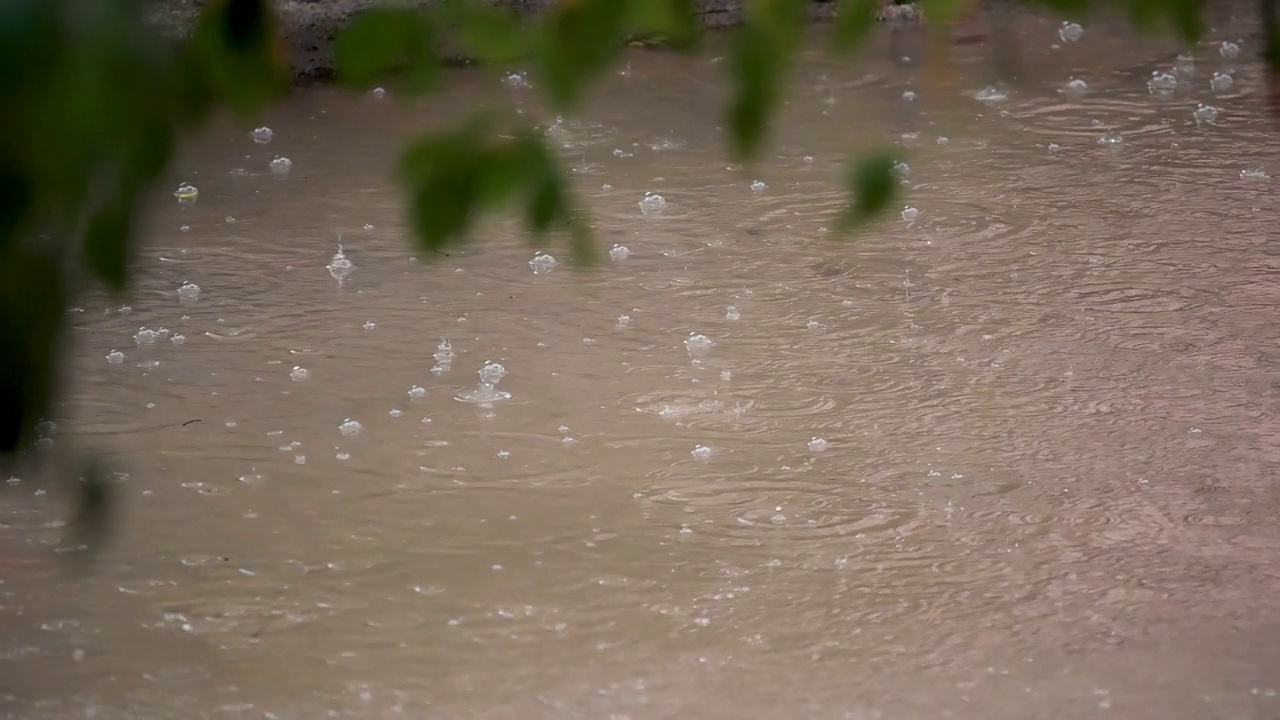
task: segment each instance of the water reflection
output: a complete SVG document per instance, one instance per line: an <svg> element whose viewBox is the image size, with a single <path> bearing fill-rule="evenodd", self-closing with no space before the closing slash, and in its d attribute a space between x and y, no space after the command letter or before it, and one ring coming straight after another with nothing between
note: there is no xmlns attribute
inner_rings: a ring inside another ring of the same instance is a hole
<svg viewBox="0 0 1280 720"><path fill-rule="evenodd" d="M401 196L385 175L404 134L476 103L513 103L533 116L532 94L474 73L451 76L448 102L413 111L325 90L302 92L271 119L270 152L241 128L219 129L193 147L178 171L201 187L199 202L162 210L131 308L99 299L72 317L79 358L59 435L102 449L127 473L124 534L94 578L72 581L38 560L60 541L59 504L19 479L0 514L0 708L11 717L721 717L970 718L1091 717L1108 708L1132 718L1271 717L1277 712L1276 513L1277 259L1269 246L1275 202L1259 66L1219 51L1226 28L1194 52L1198 78L1153 95L1151 72L1177 71L1161 46L1098 24L1055 50L1059 22L1024 17L1027 74L1020 85L990 85L983 47L957 48L956 75L935 82L873 50L868 64L848 67L815 51L805 62L768 159L753 169L727 165L720 152L718 62L638 52L579 118L548 119L547 128L578 180L612 260L592 273L544 272L514 223L496 220L481 229L482 242L441 255L409 249ZM898 142L911 206L850 244L834 240L846 152ZM1233 75L1215 123L1194 122L1212 70ZM298 167L273 178L271 158L288 153ZM1059 93L1070 77L1087 78L1087 95Z"/></svg>

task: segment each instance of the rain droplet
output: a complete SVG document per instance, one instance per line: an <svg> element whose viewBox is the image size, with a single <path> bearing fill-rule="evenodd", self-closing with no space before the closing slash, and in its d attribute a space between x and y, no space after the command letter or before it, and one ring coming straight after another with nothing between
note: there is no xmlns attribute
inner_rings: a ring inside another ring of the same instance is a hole
<svg viewBox="0 0 1280 720"><path fill-rule="evenodd" d="M1117 146L1123 142L1123 137L1119 132L1109 129L1097 140L1099 145L1108 146Z"/></svg>
<svg viewBox="0 0 1280 720"><path fill-rule="evenodd" d="M505 367L498 363L494 362L488 362L478 371L481 381L492 384L497 384L504 378L507 373Z"/></svg>
<svg viewBox="0 0 1280 720"><path fill-rule="evenodd" d="M535 256L529 263L535 274L544 274L552 271L557 263L554 257L543 252L538 252Z"/></svg>
<svg viewBox="0 0 1280 720"><path fill-rule="evenodd" d="M1215 107L1201 103L1197 108L1194 115L1197 122L1212 123L1218 118L1219 112Z"/></svg>
<svg viewBox="0 0 1280 720"><path fill-rule="evenodd" d="M642 213L647 216L649 215L660 214L666 209L668 203L663 196L649 191L639 203Z"/></svg>
<svg viewBox="0 0 1280 720"><path fill-rule="evenodd" d="M198 198L199 192L196 186L183 182L174 193L180 204L187 205L195 203Z"/></svg>
<svg viewBox="0 0 1280 720"><path fill-rule="evenodd" d="M1084 32L1083 28L1080 24L1068 21L1064 21L1059 29L1059 36L1065 42L1078 42L1082 37Z"/></svg>
<svg viewBox="0 0 1280 720"><path fill-rule="evenodd" d="M345 255L340 243L338 248L330 263L326 266L333 278L339 281L340 285L354 271L355 266Z"/></svg>
<svg viewBox="0 0 1280 720"><path fill-rule="evenodd" d="M688 352L691 354L698 354L705 353L714 345L713 341L704 335L692 332L689 337L684 341Z"/></svg>
<svg viewBox="0 0 1280 720"><path fill-rule="evenodd" d="M1148 87L1151 92L1164 94L1176 90L1178 83L1176 76L1170 73L1162 71L1154 71L1151 78L1148 82Z"/></svg>

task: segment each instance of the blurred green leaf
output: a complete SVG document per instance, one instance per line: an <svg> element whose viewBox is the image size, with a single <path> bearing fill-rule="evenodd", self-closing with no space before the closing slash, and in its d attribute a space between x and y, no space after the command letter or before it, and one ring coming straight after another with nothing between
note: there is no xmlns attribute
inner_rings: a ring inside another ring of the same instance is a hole
<svg viewBox="0 0 1280 720"><path fill-rule="evenodd" d="M921 8L930 25L941 27L948 25L963 17L966 11L971 10L976 4L975 0L920 0Z"/></svg>
<svg viewBox="0 0 1280 720"><path fill-rule="evenodd" d="M473 221L479 200L484 191L480 153L478 126L469 126L461 130L417 141L403 154L399 164L399 175L406 188L409 198L411 223L424 249L439 250L462 236Z"/></svg>
<svg viewBox="0 0 1280 720"><path fill-rule="evenodd" d="M851 170L850 183L853 197L848 220L849 225L857 225L873 218L888 207L893 201L897 192L897 183L893 175L894 159L887 155L878 155L861 161Z"/></svg>
<svg viewBox="0 0 1280 720"><path fill-rule="evenodd" d="M83 245L85 260L95 276L112 290L118 292L124 289L131 242L132 210L127 200L118 200L107 205L91 219L86 232Z"/></svg>
<svg viewBox="0 0 1280 720"><path fill-rule="evenodd" d="M876 24L875 15L882 3L878 0L840 0L833 35L834 46L837 51L847 52L855 50L870 33Z"/></svg>
<svg viewBox="0 0 1280 720"><path fill-rule="evenodd" d="M540 72L541 83L554 107L561 110L569 109L578 102L587 85L603 73L621 53L629 3L625 0L570 0L556 3L539 18L536 37L535 56Z"/></svg>
<svg viewBox="0 0 1280 720"><path fill-rule="evenodd" d="M64 316L64 292L61 265L50 253L54 245L46 240L41 243L15 244L0 260L0 346L5 349L0 355L0 453L10 452L25 444L31 437L35 424L46 415L50 406L59 355L59 344Z"/></svg>
<svg viewBox="0 0 1280 720"><path fill-rule="evenodd" d="M340 80L346 85L364 89L387 77L397 77L408 92L421 92L430 88L438 71L438 62L435 56L435 29L426 14L407 9L375 8L361 12L338 37L335 44L335 63Z"/></svg>
<svg viewBox="0 0 1280 720"><path fill-rule="evenodd" d="M526 57L531 50L531 42L520 20L512 12L473 0L454 0L441 6L440 11L443 19L456 23L460 39L466 50L483 62L493 65L503 65Z"/></svg>
<svg viewBox="0 0 1280 720"><path fill-rule="evenodd" d="M288 69L283 45L277 33L277 25L268 0L212 0L204 7L189 45L196 64L215 96L240 115L249 115L257 112L287 89Z"/></svg>
<svg viewBox="0 0 1280 720"><path fill-rule="evenodd" d="M695 4L692 0L631 0L628 4L630 15L627 21L628 27L631 32L643 35L661 37L670 48L683 51L691 50L697 46L700 36Z"/></svg>
<svg viewBox="0 0 1280 720"><path fill-rule="evenodd" d="M748 0L744 24L735 30L730 51L730 69L733 91L728 110L731 150L738 160L750 160L756 156L764 143L769 119L780 99L782 82L789 72L793 58L803 37L808 8L804 0Z"/></svg>

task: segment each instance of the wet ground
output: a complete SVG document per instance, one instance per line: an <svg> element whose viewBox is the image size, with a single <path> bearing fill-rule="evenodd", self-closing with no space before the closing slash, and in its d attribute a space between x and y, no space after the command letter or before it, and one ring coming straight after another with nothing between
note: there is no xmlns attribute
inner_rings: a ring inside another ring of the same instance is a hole
<svg viewBox="0 0 1280 720"><path fill-rule="evenodd" d="M49 452L97 451L117 469L125 502L117 538L89 577L69 571L62 499L15 477L0 514L0 716L16 718L1075 718L1272 718L1280 716L1280 403L1280 256L1275 245L1277 142L1251 45L1236 59L1219 50L1241 27L1220 27L1182 63L1171 44L1089 25L1079 42L1060 41L1056 22L1027 18L1018 26L1023 81L1000 83L988 44L958 47L940 75L901 59L920 49L884 38L856 65L812 51L801 68L772 146L758 167L731 167L723 154L721 62L715 49L694 62L639 50L576 117L544 119L531 92L475 71L452 74L444 95L418 108L319 88L298 93L268 119L273 142L255 145L247 128L225 125L195 141L174 179L198 186L198 202L184 207L163 193L129 303L90 297L73 317L76 362ZM623 244L630 255L576 272L563 244L530 245L513 218L485 222L472 244L441 257L413 249L390 168L404 139L483 103L516 108L547 126L590 209L602 249ZM834 234L848 156L886 146L903 157L906 213L844 241ZM496 387L511 397L488 405L462 401L490 360L508 370ZM353 271L340 284L329 272L339 236ZM551 272L534 273L535 250L558 258ZM1148 87L1154 71L1174 76L1168 93ZM662 212L642 212L646 191L664 196ZM447 370L434 356L443 337L453 348ZM293 161L285 176L268 170L276 154Z"/></svg>

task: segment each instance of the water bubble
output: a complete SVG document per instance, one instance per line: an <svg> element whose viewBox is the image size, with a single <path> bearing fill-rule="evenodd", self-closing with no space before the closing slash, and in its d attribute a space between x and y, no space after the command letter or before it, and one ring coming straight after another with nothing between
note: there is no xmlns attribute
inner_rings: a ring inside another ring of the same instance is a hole
<svg viewBox="0 0 1280 720"><path fill-rule="evenodd" d="M191 231L189 230L191 229L189 225L184 224L180 226L179 230L184 233Z"/></svg>
<svg viewBox="0 0 1280 720"><path fill-rule="evenodd" d="M535 256L529 263L535 274L544 274L552 271L557 263L554 257L543 252L538 252Z"/></svg>
<svg viewBox="0 0 1280 720"><path fill-rule="evenodd" d="M630 251L627 247L619 244L615 244L610 251L609 255L612 260L617 261L623 260L629 257Z"/></svg>
<svg viewBox="0 0 1280 720"><path fill-rule="evenodd" d="M198 199L199 191L194 185L183 182L174 193L180 204L187 205L193 204Z"/></svg>
<svg viewBox="0 0 1280 720"><path fill-rule="evenodd" d="M892 166L891 173L900 180L905 181L909 176L911 168L907 163L899 161Z"/></svg>
<svg viewBox="0 0 1280 720"><path fill-rule="evenodd" d="M1082 38L1084 30L1080 24L1068 21L1064 21L1059 29L1059 37L1065 42L1077 42Z"/></svg>
<svg viewBox="0 0 1280 720"><path fill-rule="evenodd" d="M1215 107L1201 103L1197 108L1194 115L1197 122L1214 123L1218 117L1219 111Z"/></svg>
<svg viewBox="0 0 1280 720"><path fill-rule="evenodd" d="M359 435L363 428L363 426L357 421L347 417L339 427L341 434L345 437L353 437Z"/></svg>
<svg viewBox="0 0 1280 720"><path fill-rule="evenodd" d="M614 187L608 183L604 183L601 187L601 191L606 192L611 191Z"/></svg>
<svg viewBox="0 0 1280 720"><path fill-rule="evenodd" d="M644 215L648 215L661 214L666 208L668 204L664 197L656 193L648 192L643 199L639 201L639 205Z"/></svg>
<svg viewBox="0 0 1280 720"><path fill-rule="evenodd" d="M371 330L376 329L377 326L375 322L371 321L367 321L360 326L366 330Z"/></svg>
<svg viewBox="0 0 1280 720"><path fill-rule="evenodd" d="M330 263L326 266L333 278L339 281L340 285L354 270L355 266L345 255L340 243L338 248Z"/></svg>
<svg viewBox="0 0 1280 720"><path fill-rule="evenodd" d="M1265 179L1269 178L1268 173L1261 167L1252 167L1241 170L1240 175L1241 177L1251 179Z"/></svg>
<svg viewBox="0 0 1280 720"><path fill-rule="evenodd" d="M945 136L939 136L937 139L937 145L945 145L950 143L949 138Z"/></svg>
<svg viewBox="0 0 1280 720"><path fill-rule="evenodd" d="M614 156L620 158L627 158L632 157L635 153L628 152L621 149L616 149L612 152Z"/></svg>
<svg viewBox="0 0 1280 720"><path fill-rule="evenodd" d="M1215 72L1210 82L1211 89L1215 92L1220 93L1228 91L1232 87L1234 82L1232 77L1228 74L1221 72Z"/></svg>
<svg viewBox="0 0 1280 720"><path fill-rule="evenodd" d="M1067 96L1073 98L1078 98L1083 96L1088 92L1089 88L1087 84L1084 80L1076 78L1072 78L1062 87L1062 93Z"/></svg>
<svg viewBox="0 0 1280 720"><path fill-rule="evenodd" d="M274 134L272 130L268 127L265 126L256 128L252 131L251 136L255 143L260 144L267 144L272 141Z"/></svg>
<svg viewBox="0 0 1280 720"><path fill-rule="evenodd" d="M1057 154L1061 150L1061 146L1056 143L1048 143L1047 148L1048 152Z"/></svg>
<svg viewBox="0 0 1280 720"><path fill-rule="evenodd" d="M822 452L829 448L830 443L824 439L815 437L808 442L807 446L810 452Z"/></svg>
<svg viewBox="0 0 1280 720"><path fill-rule="evenodd" d="M350 459L350 453L345 451L338 451L335 456L337 460L342 461L346 461Z"/></svg>
<svg viewBox="0 0 1280 720"><path fill-rule="evenodd" d="M134 335L136 345L150 345L154 344L160 335L157 331L145 327L141 327Z"/></svg>
<svg viewBox="0 0 1280 720"><path fill-rule="evenodd" d="M1007 94L993 86L988 86L974 93L975 99L981 102L988 103L995 103L1003 101L1007 99Z"/></svg>
<svg viewBox="0 0 1280 720"><path fill-rule="evenodd" d="M1099 145L1108 146L1117 146L1123 142L1123 137L1119 132L1109 129L1104 132L1104 133L1097 141Z"/></svg>
<svg viewBox="0 0 1280 720"><path fill-rule="evenodd" d="M758 194L764 192L768 186L763 182L759 180L755 180L750 187L753 192Z"/></svg>
<svg viewBox="0 0 1280 720"><path fill-rule="evenodd" d="M519 89L526 89L531 87L527 80L526 73L515 72L506 76L502 81L507 87Z"/></svg>
<svg viewBox="0 0 1280 720"><path fill-rule="evenodd" d="M188 281L186 281L179 287L178 292L180 299L187 300L193 300L197 299L202 289L197 285Z"/></svg>
<svg viewBox="0 0 1280 720"><path fill-rule="evenodd" d="M903 100L909 102L913 101L917 98L917 94L913 91L909 90L905 90L902 95Z"/></svg>
<svg viewBox="0 0 1280 720"><path fill-rule="evenodd" d="M474 390L463 391L456 397L461 401L487 406L497 402L509 399L512 395L508 392L497 390L494 384L489 382L481 381Z"/></svg>
<svg viewBox="0 0 1280 720"><path fill-rule="evenodd" d="M309 378L310 374L308 370L299 366L295 366L289 375L294 382L301 382L306 380Z"/></svg>
<svg viewBox="0 0 1280 720"><path fill-rule="evenodd" d="M714 345L713 341L704 335L692 332L689 337L684 341L688 352L691 354L698 354L706 352Z"/></svg>
<svg viewBox="0 0 1280 720"><path fill-rule="evenodd" d="M728 305L725 310L725 319L731 321L736 321L740 319L741 315L739 309L732 305Z"/></svg>
<svg viewBox="0 0 1280 720"><path fill-rule="evenodd" d="M802 160L806 165L814 163L814 157L811 155L805 155Z"/></svg>
<svg viewBox="0 0 1280 720"><path fill-rule="evenodd" d="M1229 59L1233 59L1239 56L1241 49L1238 44L1228 41L1223 41L1219 48L1220 55L1225 58Z"/></svg>
<svg viewBox="0 0 1280 720"><path fill-rule="evenodd" d="M181 345L185 343L186 339L184 335L176 334L172 336L171 341L174 345Z"/></svg>
<svg viewBox="0 0 1280 720"><path fill-rule="evenodd" d="M126 356L121 351L114 349L105 356L107 361L112 364L122 364Z"/></svg>
<svg viewBox="0 0 1280 720"><path fill-rule="evenodd" d="M619 316L617 320L617 324L622 327L626 327L630 325L632 318L628 315L624 314Z"/></svg>
<svg viewBox="0 0 1280 720"><path fill-rule="evenodd" d="M917 208L910 206L905 206L901 213L902 219L908 223L912 223L918 219L920 212Z"/></svg>
<svg viewBox="0 0 1280 720"><path fill-rule="evenodd" d="M692 456L697 459L706 459L711 457L714 452L712 448L702 445L697 445L691 452Z"/></svg>
<svg viewBox="0 0 1280 720"><path fill-rule="evenodd" d="M497 384L504 378L507 373L505 367L498 363L494 362L487 362L478 372L481 381L486 383Z"/></svg>
<svg viewBox="0 0 1280 720"><path fill-rule="evenodd" d="M1170 73L1162 71L1154 71L1151 78L1148 82L1149 90L1154 93L1168 93L1176 90L1178 83L1176 76Z"/></svg>
<svg viewBox="0 0 1280 720"><path fill-rule="evenodd" d="M376 87L370 91L369 90L369 95L376 99L383 99L387 93L385 89L381 87Z"/></svg>
<svg viewBox="0 0 1280 720"><path fill-rule="evenodd" d="M289 173L292 167L292 162L288 158L281 156L276 156L269 164L270 171L276 175L284 175Z"/></svg>
<svg viewBox="0 0 1280 720"><path fill-rule="evenodd" d="M415 400L425 398L428 392L424 388L415 385L408 390L408 394L410 398Z"/></svg>

